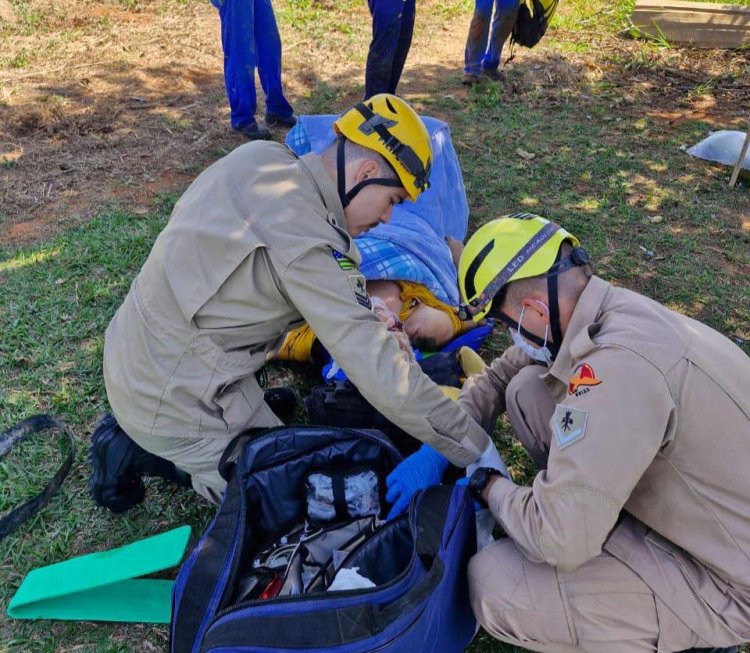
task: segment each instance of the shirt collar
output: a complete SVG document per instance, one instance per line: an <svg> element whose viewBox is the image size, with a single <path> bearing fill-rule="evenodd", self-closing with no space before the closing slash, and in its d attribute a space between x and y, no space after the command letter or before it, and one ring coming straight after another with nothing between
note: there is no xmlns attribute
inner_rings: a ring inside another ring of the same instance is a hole
<svg viewBox="0 0 750 653"><path fill-rule="evenodd" d="M559 351L548 373L564 383L568 383L572 363L571 344L578 334L590 324L596 322L601 312L602 305L611 287L609 283L596 276L592 276L579 298L574 309Z"/></svg>
<svg viewBox="0 0 750 653"><path fill-rule="evenodd" d="M300 160L307 169L317 186L321 194L327 210L337 221L337 226L342 230L348 232L348 227L343 207L334 181L330 174L324 165L320 156L313 153L309 153L300 157Z"/></svg>

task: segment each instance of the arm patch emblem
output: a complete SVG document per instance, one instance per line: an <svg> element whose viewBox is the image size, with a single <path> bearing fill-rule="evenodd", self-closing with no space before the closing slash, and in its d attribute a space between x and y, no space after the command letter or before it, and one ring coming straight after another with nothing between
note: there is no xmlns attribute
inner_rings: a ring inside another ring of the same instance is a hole
<svg viewBox="0 0 750 653"><path fill-rule="evenodd" d="M582 439L585 435L585 433L588 411L572 407L568 405L558 404L556 407L552 425L559 449L561 450Z"/></svg>
<svg viewBox="0 0 750 653"><path fill-rule="evenodd" d="M367 294L365 277L359 273L355 275L349 275L348 280L356 301L362 306L372 311L372 304L368 292Z"/></svg>
<svg viewBox="0 0 750 653"><path fill-rule="evenodd" d="M592 367L587 363L580 363L575 369L569 381L568 394L578 396L586 393L590 387L601 384L602 380L597 377Z"/></svg>
<svg viewBox="0 0 750 653"><path fill-rule="evenodd" d="M345 271L354 270L356 267L353 261L341 253L336 250L332 250L332 254L338 265L341 269Z"/></svg>

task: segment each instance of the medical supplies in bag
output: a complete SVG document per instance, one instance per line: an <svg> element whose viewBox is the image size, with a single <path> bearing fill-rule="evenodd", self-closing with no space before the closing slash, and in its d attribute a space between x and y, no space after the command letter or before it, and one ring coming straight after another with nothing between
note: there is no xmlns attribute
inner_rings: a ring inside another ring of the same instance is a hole
<svg viewBox="0 0 750 653"><path fill-rule="evenodd" d="M224 500L208 530L180 570L174 589L171 653L246 653L292 650L299 653L324 650L343 653L412 651L449 653L463 651L477 629L468 598L466 567L476 548L473 504L464 486L440 486L415 495L407 513L392 521L382 521L388 507L383 496L384 478L402 458L399 452L381 432L328 427L286 426L259 432L230 445L221 468L229 483Z"/></svg>

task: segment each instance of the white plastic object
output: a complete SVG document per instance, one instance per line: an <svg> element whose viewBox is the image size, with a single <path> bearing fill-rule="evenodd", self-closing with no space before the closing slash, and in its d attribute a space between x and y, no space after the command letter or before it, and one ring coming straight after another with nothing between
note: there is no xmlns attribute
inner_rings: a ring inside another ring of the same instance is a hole
<svg viewBox="0 0 750 653"><path fill-rule="evenodd" d="M489 509L483 509L476 512L475 518L476 520L477 542L477 549L478 551L482 549L493 542L494 542L493 531L496 522L494 517Z"/></svg>
<svg viewBox="0 0 750 653"><path fill-rule="evenodd" d="M336 591L354 589L359 589L376 587L375 583L358 573L359 567L343 568L339 569L331 585L328 587L328 591Z"/></svg>
<svg viewBox="0 0 750 653"><path fill-rule="evenodd" d="M746 132L731 130L721 130L712 133L695 145L685 150L690 156L731 166L735 165L739 157L746 136ZM750 170L750 149L746 154L741 165L743 169Z"/></svg>

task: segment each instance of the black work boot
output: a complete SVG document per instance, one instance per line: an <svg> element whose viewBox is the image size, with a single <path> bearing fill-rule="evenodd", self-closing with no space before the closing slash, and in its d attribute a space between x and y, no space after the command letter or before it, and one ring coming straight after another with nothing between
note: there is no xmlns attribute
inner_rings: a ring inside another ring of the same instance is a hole
<svg viewBox="0 0 750 653"><path fill-rule="evenodd" d="M249 140L269 140L272 138L272 134L267 127L260 125L254 121L243 126L232 128L236 131L243 135Z"/></svg>
<svg viewBox="0 0 750 653"><path fill-rule="evenodd" d="M700 648L693 648L685 650L679 653L737 653L737 646L733 646L725 648L718 647L710 648L712 647Z"/></svg>
<svg viewBox="0 0 750 653"><path fill-rule="evenodd" d="M295 126L298 119L295 113L285 116L270 112L266 112L265 117L266 127L285 127L290 128Z"/></svg>
<svg viewBox="0 0 750 653"><path fill-rule="evenodd" d="M278 418L283 422L287 422L293 417L297 402L294 392L289 388L285 386L278 386L280 387L269 388L264 391L264 400Z"/></svg>
<svg viewBox="0 0 750 653"><path fill-rule="evenodd" d="M141 476L156 476L174 482L181 487L191 487L190 476L177 468L170 462L146 451L134 442L120 427L111 414L106 414L99 421L91 438L88 455L88 460L91 470L89 481L89 492L95 503L117 514L128 510L142 501L146 490Z"/></svg>

